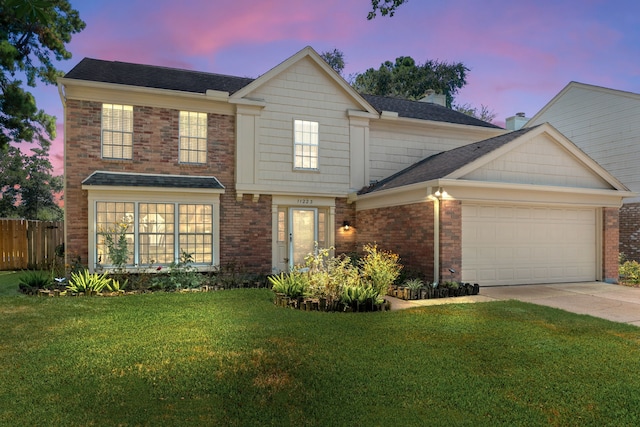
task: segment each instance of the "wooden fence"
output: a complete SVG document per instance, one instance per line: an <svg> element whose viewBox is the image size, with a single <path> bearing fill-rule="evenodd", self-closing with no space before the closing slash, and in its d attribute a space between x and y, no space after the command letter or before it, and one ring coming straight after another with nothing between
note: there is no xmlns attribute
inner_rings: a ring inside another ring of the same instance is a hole
<svg viewBox="0 0 640 427"><path fill-rule="evenodd" d="M0 270L15 270L39 267L47 267L58 261L64 261L56 258L56 250L64 241L64 223L60 221L34 221L15 219L0 219Z"/></svg>

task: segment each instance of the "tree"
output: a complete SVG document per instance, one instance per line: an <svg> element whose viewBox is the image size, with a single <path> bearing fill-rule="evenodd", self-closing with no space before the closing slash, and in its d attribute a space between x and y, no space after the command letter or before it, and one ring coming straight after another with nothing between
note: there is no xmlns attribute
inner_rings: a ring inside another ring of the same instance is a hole
<svg viewBox="0 0 640 427"><path fill-rule="evenodd" d="M67 0L0 0L0 129L0 149L4 149L11 142L32 142L39 139L52 140L55 136L55 118L38 109L33 95L24 89L19 76L25 77L27 86L35 87L37 80L47 84L56 84L56 78L63 74L53 66L53 60L62 60L71 58L71 53L66 50L65 44L70 42L72 34L80 32L85 26L77 11L73 9Z"/></svg>
<svg viewBox="0 0 640 427"><path fill-rule="evenodd" d="M422 64L417 64L412 57L397 57L394 63L388 61L384 62L377 70L372 68L356 76L353 82L354 88L362 93L368 94L399 97L414 100L421 99L429 89L446 96L448 107L452 105L453 99L458 90L466 84L466 72L470 70L461 63L451 63L429 60Z"/></svg>
<svg viewBox="0 0 640 427"><path fill-rule="evenodd" d="M85 24L67 0L0 0L0 204L0 216L21 217L32 219L58 219L61 215L61 210L54 201L53 192L62 191L62 179L51 175L52 166L48 158L49 147L55 135L55 118L38 109L33 95L24 88L22 79L26 79L26 86L35 87L37 81L47 84L56 84L57 77L64 74L55 68L52 62L71 58L71 54L64 45L69 43L72 35L84 29ZM14 145L25 142L35 144L31 155L25 155Z"/></svg>
<svg viewBox="0 0 640 427"><path fill-rule="evenodd" d="M409 0L371 0L372 6L372 10L368 14L367 19L370 20L374 19L377 15L378 10L382 16L386 16L393 17L397 8Z"/></svg>
<svg viewBox="0 0 640 427"><path fill-rule="evenodd" d="M23 155L16 146L10 145L5 149L6 155L0 157L0 217L33 219L40 220L57 220L62 219L62 210L56 203L54 199L54 193L62 192L63 184L61 176L52 176L53 168L49 159L49 145L45 145L39 148L31 148L31 155Z"/></svg>
<svg viewBox="0 0 640 427"><path fill-rule="evenodd" d="M337 49L332 50L334 51L327 51L320 54L320 55L337 73L342 75L345 65L344 57L344 53Z"/></svg>
<svg viewBox="0 0 640 427"><path fill-rule="evenodd" d="M491 122L495 119L497 115L494 111L489 109L489 107L482 104L479 111L477 107L472 107L470 104L466 103L461 105L453 105L453 109L486 122Z"/></svg>

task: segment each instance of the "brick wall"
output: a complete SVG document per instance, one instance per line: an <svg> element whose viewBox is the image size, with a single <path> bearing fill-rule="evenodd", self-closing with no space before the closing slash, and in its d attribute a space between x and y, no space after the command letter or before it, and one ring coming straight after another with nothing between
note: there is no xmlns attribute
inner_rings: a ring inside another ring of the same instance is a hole
<svg viewBox="0 0 640 427"><path fill-rule="evenodd" d="M440 264L440 281L452 280L461 281L462 241L462 202L457 200L444 200L440 202L440 252L439 256ZM450 272L451 268L455 272Z"/></svg>
<svg viewBox="0 0 640 427"><path fill-rule="evenodd" d="M337 254L348 253L357 251L356 237L358 232L358 227L356 220L355 203L348 204L346 198L337 198L335 202L335 222L333 226L336 231L335 236L335 253ZM344 221L348 221L350 225L350 230L344 230L343 225Z"/></svg>
<svg viewBox="0 0 640 427"><path fill-rule="evenodd" d="M628 260L634 260L640 262L640 203L628 203L630 204L625 204L620 208L619 219L620 229L619 227L620 243L619 250L623 253Z"/></svg>
<svg viewBox="0 0 640 427"><path fill-rule="evenodd" d="M240 264L249 271L255 273L271 273L272 240L271 207L272 201L271 196L260 196L258 202L252 202L252 195L244 195L242 201L237 202L235 191L227 191L221 198L220 208L221 212L220 229L221 227L220 251L221 255L220 262L222 266L234 264Z"/></svg>
<svg viewBox="0 0 640 427"><path fill-rule="evenodd" d="M134 149L133 160L101 160L101 103L68 99L66 111L66 179L65 208L67 232L66 249L68 261L78 256L85 265L88 257L87 192L81 189L81 182L96 170L162 174L191 175L214 175L225 187L225 194L221 196L221 259L221 263L238 262L253 270L268 272L271 267L271 198L262 196L257 204L247 197L240 202L236 201L234 182L235 168L235 116L208 114L208 157L206 165L186 165L178 163L178 143L179 111L165 108L134 106Z"/></svg>
<svg viewBox="0 0 640 427"><path fill-rule="evenodd" d="M65 138L66 142L65 151L66 160L65 167L65 223L66 233L65 250L68 262L74 261L78 256L83 264L88 263L88 244L87 191L81 190L81 182L94 171L100 169L109 170L100 162L101 152L100 138L101 124L101 103L68 99L67 104L65 122Z"/></svg>
<svg viewBox="0 0 640 427"><path fill-rule="evenodd" d="M379 249L391 251L399 255L401 263L408 274L413 275L420 274L424 280L433 281L433 204L429 202L408 205L359 211L357 213L357 221L356 240L359 247L367 243L377 243Z"/></svg>
<svg viewBox="0 0 640 427"><path fill-rule="evenodd" d="M619 275L618 270L618 261L620 236L619 229L619 210L616 208L603 208L603 280L609 282L617 283Z"/></svg>

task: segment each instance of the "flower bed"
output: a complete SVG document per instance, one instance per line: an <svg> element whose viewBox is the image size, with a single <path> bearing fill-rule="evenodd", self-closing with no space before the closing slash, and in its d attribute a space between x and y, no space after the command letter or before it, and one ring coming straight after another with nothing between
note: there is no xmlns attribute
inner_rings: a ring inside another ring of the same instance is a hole
<svg viewBox="0 0 640 427"><path fill-rule="evenodd" d="M335 257L330 255L331 249L319 249L305 257L305 265L294 268L289 272L271 276L268 279L276 296L276 305L311 311L381 311L389 308L389 303L383 299L388 285L396 280L402 267L398 262L398 255L378 249L376 244L363 246L364 257L353 259L345 254Z"/></svg>
<svg viewBox="0 0 640 427"><path fill-rule="evenodd" d="M417 288L411 288L407 286L401 286L393 285L389 287L387 294L400 299L406 300L429 299L455 297L479 294L479 284L462 283L452 282L446 282L443 285L435 284L428 285Z"/></svg>
<svg viewBox="0 0 640 427"><path fill-rule="evenodd" d="M390 311L390 302L384 298L380 303L373 300L369 300L362 303L355 301L350 304L346 304L338 300L328 300L325 298L304 298L306 297L291 298L282 293L275 293L275 298L274 302L276 306L308 311L337 312L358 312L381 311Z"/></svg>
<svg viewBox="0 0 640 427"><path fill-rule="evenodd" d="M98 292L94 290L90 290L85 292L74 292L67 289L53 288L55 289L36 289L22 292L28 295L43 297L78 297L89 296L108 297L145 294L145 293L164 292L191 293L210 292L233 289L252 288L270 288L268 282L259 281L253 282L243 282L232 285L215 284L213 285L203 285L199 287L191 288L184 288L177 290L170 291L159 289L144 289L128 290L108 291Z"/></svg>

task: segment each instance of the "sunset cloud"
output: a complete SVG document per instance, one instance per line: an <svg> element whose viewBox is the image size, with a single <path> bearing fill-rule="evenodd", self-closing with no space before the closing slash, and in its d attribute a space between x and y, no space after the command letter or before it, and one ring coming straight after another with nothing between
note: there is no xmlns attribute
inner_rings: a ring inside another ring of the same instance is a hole
<svg viewBox="0 0 640 427"><path fill-rule="evenodd" d="M74 59L59 64L66 72L84 57L117 60L253 77L261 75L305 46L310 45L320 52L336 48L344 51L346 62L345 75L363 71L399 56L412 56L419 63L431 58L449 62L462 62L470 68L467 86L460 91L457 101L479 107L482 103L496 112L499 125L515 112L523 111L531 117L571 80L640 93L640 26L638 20L640 5L637 1L623 0L613 3L596 0L574 1L542 0L535 2L518 2L511 0L489 0L481 2L462 0L434 1L411 1L400 7L393 18L365 19L371 4L368 0L246 0L224 1L199 0L140 2L128 0L113 0L109 2L76 2L75 6L88 27L75 36L69 46ZM54 88L34 92L40 106L62 121L62 107ZM52 160L60 169L62 158L62 129L59 123L59 135L52 147Z"/></svg>

